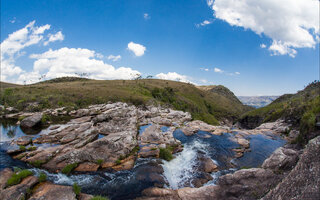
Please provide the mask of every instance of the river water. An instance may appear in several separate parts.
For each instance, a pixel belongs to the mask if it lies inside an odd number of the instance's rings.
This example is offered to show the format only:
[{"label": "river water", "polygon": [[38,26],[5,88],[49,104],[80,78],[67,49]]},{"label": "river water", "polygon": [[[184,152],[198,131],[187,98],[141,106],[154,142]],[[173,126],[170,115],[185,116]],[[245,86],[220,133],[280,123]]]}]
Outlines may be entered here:
[{"label": "river water", "polygon": [[[193,168],[197,166],[197,155],[201,154],[211,158],[219,167],[220,171],[212,173],[213,180],[208,182],[207,185],[211,184],[215,184],[219,176],[229,173],[232,173],[242,167],[259,167],[268,156],[277,148],[284,145],[285,141],[276,136],[271,137],[262,135],[253,135],[249,136],[251,152],[246,152],[243,157],[236,159],[232,159],[234,156],[232,149],[240,146],[234,142],[233,138],[236,133],[225,133],[220,136],[215,135],[202,131],[192,136],[185,136],[181,130],[179,129],[174,132],[174,137],[182,142],[184,148],[182,152],[175,154],[175,158],[169,162],[159,159],[146,159],[138,158],[133,169],[116,172],[112,171],[100,171],[91,173],[81,174],[77,173],[69,176],[59,173],[55,174],[39,169],[34,168],[23,162],[11,158],[5,151],[11,146],[9,144],[11,140],[16,139],[24,135],[28,135],[32,134],[36,136],[40,133],[45,133],[49,129],[28,131],[23,130],[13,121],[0,121],[1,138],[0,149],[0,170],[7,167],[14,168],[12,167],[26,168],[30,169],[37,175],[41,172],[46,173],[49,180],[57,184],[66,185],[71,185],[76,182],[81,186],[83,192],[95,195],[107,196],[112,199],[133,199],[141,195],[141,191],[149,187],[163,185],[168,188],[177,189],[187,185],[192,187],[191,179],[197,175]],[[140,133],[144,131],[147,125],[140,128]],[[168,127],[162,127],[164,132]]]}]

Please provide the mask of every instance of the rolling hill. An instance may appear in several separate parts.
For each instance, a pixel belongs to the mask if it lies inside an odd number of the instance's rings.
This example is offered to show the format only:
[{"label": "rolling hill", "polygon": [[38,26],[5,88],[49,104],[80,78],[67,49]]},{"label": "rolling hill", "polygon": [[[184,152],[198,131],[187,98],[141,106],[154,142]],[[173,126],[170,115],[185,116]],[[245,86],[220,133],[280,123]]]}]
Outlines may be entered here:
[{"label": "rolling hill", "polygon": [[1,95],[0,104],[15,107],[21,110],[29,110],[32,103],[38,105],[31,108],[34,110],[40,110],[48,108],[54,108],[63,106],[72,108],[81,108],[93,104],[121,101],[143,106],[151,104],[159,104],[179,110],[187,111],[191,113],[193,118],[201,120],[211,124],[216,124],[226,119],[233,121],[237,119],[244,113],[251,109],[247,106],[244,106],[236,97],[225,95],[221,93],[200,89],[191,84],[173,81],[154,79],[126,80],[94,80],[71,77],[64,77],[50,80],[30,85],[24,86],[1,88]]},{"label": "rolling hill", "polygon": [[300,130],[299,142],[304,143],[308,141],[312,136],[309,134],[316,130],[316,118],[320,113],[320,81],[314,81],[304,88],[303,90],[299,91],[295,94],[286,94],[281,96],[274,101],[270,104],[265,107],[250,111],[246,113],[241,117],[240,122],[244,128],[254,128],[265,122],[271,122],[281,118],[288,122]]}]

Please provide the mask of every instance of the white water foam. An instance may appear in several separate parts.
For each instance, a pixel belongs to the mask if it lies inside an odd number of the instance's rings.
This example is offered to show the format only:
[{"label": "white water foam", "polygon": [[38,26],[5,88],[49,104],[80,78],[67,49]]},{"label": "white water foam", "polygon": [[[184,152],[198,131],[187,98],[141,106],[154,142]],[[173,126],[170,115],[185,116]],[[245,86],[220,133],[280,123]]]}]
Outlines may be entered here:
[{"label": "white water foam", "polygon": [[178,189],[184,187],[185,183],[189,183],[191,186],[190,181],[194,175],[195,174],[194,169],[198,164],[197,161],[197,151],[201,151],[206,152],[206,148],[208,147],[208,144],[206,144],[197,140],[196,140],[189,144],[185,144],[184,149],[183,151],[178,154],[177,154],[176,158],[168,162],[164,161],[163,167],[164,171],[163,175],[167,180],[171,189]]}]

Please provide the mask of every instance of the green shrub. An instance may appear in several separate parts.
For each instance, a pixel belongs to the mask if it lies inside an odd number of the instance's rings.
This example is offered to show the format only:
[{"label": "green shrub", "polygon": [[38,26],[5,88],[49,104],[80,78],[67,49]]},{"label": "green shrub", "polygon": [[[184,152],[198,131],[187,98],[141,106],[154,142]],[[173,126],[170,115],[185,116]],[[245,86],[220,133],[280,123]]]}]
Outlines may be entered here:
[{"label": "green shrub", "polygon": [[165,148],[160,148],[160,155],[159,153],[160,158],[168,161],[172,160],[173,158],[171,151]]},{"label": "green shrub", "polygon": [[90,199],[91,200],[109,200],[109,198],[100,196],[95,196]]},{"label": "green shrub", "polygon": [[72,163],[74,164],[69,164],[64,167],[61,172],[65,174],[69,174],[79,165],[76,163]]},{"label": "green shrub", "polygon": [[100,165],[105,161],[103,159],[99,159],[95,162],[99,165]]},{"label": "green shrub", "polygon": [[26,170],[21,170],[21,171],[17,173],[13,173],[11,177],[7,180],[7,186],[10,186],[18,184],[25,178],[32,175],[33,173],[29,170],[24,169]]},{"label": "green shrub", "polygon": [[50,122],[50,116],[46,114],[43,114],[41,121],[42,124],[46,124],[49,120]]},{"label": "green shrub", "polygon": [[27,117],[25,116],[19,116],[18,119],[18,121],[21,121]]},{"label": "green shrub", "polygon": [[114,162],[118,165],[122,164],[121,163],[121,159],[120,161],[119,159]]},{"label": "green shrub", "polygon": [[21,151],[26,151],[26,147],[22,145],[20,145],[19,148]]},{"label": "green shrub", "polygon": [[30,162],[31,166],[32,164],[33,166],[38,168],[42,166],[42,164],[46,163],[46,161],[42,160],[37,160]]},{"label": "green shrub", "polygon": [[37,149],[37,147],[35,146],[31,146],[26,149],[29,151],[33,151]]},{"label": "green shrub", "polygon": [[16,173],[21,171],[22,169],[18,167],[13,167],[13,171]]},{"label": "green shrub", "polygon": [[40,183],[43,182],[45,182],[47,179],[47,175],[45,173],[41,172],[38,178]]},{"label": "green shrub", "polygon": [[120,155],[119,160],[122,160],[126,158],[124,155]]},{"label": "green shrub", "polygon": [[74,193],[78,196],[81,192],[81,187],[76,183],[73,184],[73,189]]}]

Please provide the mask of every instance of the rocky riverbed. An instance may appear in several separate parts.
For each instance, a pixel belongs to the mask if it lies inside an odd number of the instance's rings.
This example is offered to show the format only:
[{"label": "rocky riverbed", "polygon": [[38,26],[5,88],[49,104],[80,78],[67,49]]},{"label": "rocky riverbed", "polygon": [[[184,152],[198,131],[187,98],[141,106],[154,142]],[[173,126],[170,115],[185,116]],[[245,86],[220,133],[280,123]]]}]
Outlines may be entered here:
[{"label": "rocky riverbed", "polygon": [[[7,164],[1,163],[1,169],[18,165],[24,168],[30,168],[36,175],[43,171],[51,182],[43,188],[52,188],[54,184],[71,185],[75,182],[80,184],[84,192],[92,194],[101,194],[116,199],[151,198],[179,198],[186,199],[178,192],[187,193],[191,191],[201,191],[216,184],[227,187],[230,181],[223,182],[225,176],[236,177],[230,178],[249,184],[252,178],[258,181],[271,176],[269,168],[276,169],[271,161],[280,160],[271,158],[264,160],[276,149],[284,145],[285,141],[278,136],[290,127],[282,121],[262,125],[254,130],[245,130],[234,127],[209,125],[201,121],[192,121],[191,114],[184,112],[155,106],[143,107],[130,106],[125,103],[111,103],[109,104],[94,105],[84,109],[68,111],[64,108],[44,111],[40,113],[11,113],[1,117],[21,119],[13,125],[2,125],[1,154]],[[55,124],[41,130],[37,129],[47,116],[64,117],[71,120],[65,123]],[[292,150],[278,149],[275,154],[290,156],[290,163],[294,162],[298,154]],[[261,169],[250,169],[247,174],[236,176],[241,167],[255,167],[263,165]],[[175,159],[166,161],[163,152],[173,153]],[[9,187],[1,191],[2,195]],[[261,145],[266,148],[256,148]],[[246,183],[247,176],[251,177]],[[25,134],[30,132],[35,135]],[[71,170],[66,173],[67,168]],[[284,160],[288,160],[286,156]]]}]

